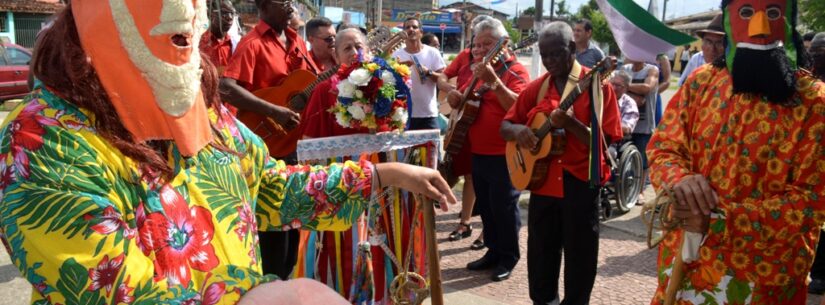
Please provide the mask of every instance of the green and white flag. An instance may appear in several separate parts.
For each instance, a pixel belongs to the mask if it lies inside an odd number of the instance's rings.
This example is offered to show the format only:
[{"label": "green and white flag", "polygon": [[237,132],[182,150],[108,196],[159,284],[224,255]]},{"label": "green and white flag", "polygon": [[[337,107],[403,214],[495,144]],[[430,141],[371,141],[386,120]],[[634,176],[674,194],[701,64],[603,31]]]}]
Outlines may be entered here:
[{"label": "green and white flag", "polygon": [[632,0],[596,0],[600,9],[606,18],[615,40],[623,54],[630,59],[652,63],[656,63],[656,56],[667,52],[678,46],[691,43],[695,38],[670,28],[658,20]]}]

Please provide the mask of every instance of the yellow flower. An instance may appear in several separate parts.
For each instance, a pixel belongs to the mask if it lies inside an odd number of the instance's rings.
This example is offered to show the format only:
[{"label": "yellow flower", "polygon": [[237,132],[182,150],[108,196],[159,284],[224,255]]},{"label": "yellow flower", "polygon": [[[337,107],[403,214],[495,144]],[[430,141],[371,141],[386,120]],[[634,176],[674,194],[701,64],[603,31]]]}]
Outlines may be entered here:
[{"label": "yellow flower", "polygon": [[820,178],[818,173],[815,173],[809,176],[808,177],[805,182],[810,185],[818,185],[820,182]]},{"label": "yellow flower", "polygon": [[742,250],[747,244],[747,242],[741,237],[736,237],[733,242],[733,246],[734,250]]},{"label": "yellow flower", "polygon": [[720,272],[725,272],[727,268],[723,262],[718,260],[714,260],[712,265],[714,269],[715,269]]},{"label": "yellow flower", "polygon": [[780,174],[784,166],[780,160],[774,159],[768,160],[768,164],[767,168],[769,173],[776,175]]},{"label": "yellow flower", "polygon": [[[825,136],[825,123],[821,122],[816,122],[808,131],[808,138],[815,141],[820,140]],[[796,108],[800,108],[802,107],[798,107]]]},{"label": "yellow flower", "polygon": [[794,274],[801,274],[805,273],[808,269],[808,261],[806,261],[806,259],[801,257],[797,257],[794,261]]},{"label": "yellow flower", "polygon": [[712,181],[718,181],[722,178],[723,172],[721,168],[720,167],[716,167],[711,170],[711,174],[710,179]]},{"label": "yellow flower", "polygon": [[750,263],[750,259],[744,254],[740,253],[734,253],[731,259],[732,266],[736,269],[743,270]]},{"label": "yellow flower", "polygon": [[735,228],[739,231],[743,233],[746,233],[751,232],[752,228],[751,227],[751,222],[747,215],[745,214],[740,214],[738,215],[737,215],[734,221]]},{"label": "yellow flower", "polygon": [[787,141],[783,141],[781,145],[780,143],[779,151],[783,153],[787,153],[793,148],[794,144],[793,142]]},{"label": "yellow flower", "polygon": [[783,190],[783,183],[779,181],[775,180],[772,180],[768,182],[768,190],[771,192],[779,192]]},{"label": "yellow flower", "polygon": [[743,122],[746,124],[750,124],[754,121],[755,117],[754,113],[753,112],[749,110],[745,110],[743,114],[742,115]]},{"label": "yellow flower", "polygon": [[706,247],[700,247],[700,254],[701,260],[705,261],[710,260],[710,259],[712,255],[711,250]]},{"label": "yellow flower", "polygon": [[769,122],[765,121],[760,121],[757,125],[757,130],[762,133],[764,134],[768,134],[769,133],[771,128],[771,124]]},{"label": "yellow flower", "polygon": [[759,161],[764,162],[765,162],[772,157],[773,153],[771,147],[768,145],[764,145],[758,148],[756,156]]},{"label": "yellow flower", "polygon": [[392,65],[392,68],[400,75],[404,77],[406,77],[410,75],[410,70],[408,66],[403,64],[396,63]]},{"label": "yellow flower", "polygon": [[769,275],[771,273],[772,269],[772,265],[765,261],[763,261],[756,265],[756,271],[760,276],[765,277]]},{"label": "yellow flower", "polygon": [[788,210],[784,218],[787,223],[792,226],[799,226],[803,223],[804,216],[802,212],[797,210]]},{"label": "yellow flower", "polygon": [[375,63],[369,63],[364,66],[371,72],[373,72],[379,68],[379,65]]},{"label": "yellow flower", "polygon": [[779,273],[775,275],[773,283],[768,283],[771,285],[780,286],[784,286],[788,284],[789,280],[789,276],[783,273]]},{"label": "yellow flower", "polygon": [[800,121],[804,120],[807,113],[807,107],[804,107],[800,106],[798,107],[794,107],[793,110],[793,116],[795,120]]},{"label": "yellow flower", "polygon": [[770,112],[770,108],[767,102],[760,101],[756,103],[755,109],[755,113],[758,118],[766,118]]},{"label": "yellow flower", "polygon": [[748,174],[744,174],[739,177],[740,183],[742,183],[742,185],[746,187],[750,187],[752,184],[752,179],[750,175]]}]

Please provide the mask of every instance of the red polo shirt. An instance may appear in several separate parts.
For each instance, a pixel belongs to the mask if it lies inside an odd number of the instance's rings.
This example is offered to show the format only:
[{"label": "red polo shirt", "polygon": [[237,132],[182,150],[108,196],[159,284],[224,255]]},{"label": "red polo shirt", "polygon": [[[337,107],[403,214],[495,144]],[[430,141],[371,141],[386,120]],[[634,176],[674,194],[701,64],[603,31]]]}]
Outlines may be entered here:
[{"label": "red polo shirt", "polygon": [[206,31],[203,35],[199,45],[201,52],[207,55],[212,62],[218,69],[219,72],[222,72],[228,64],[232,53],[232,45],[231,40],[228,35],[221,39],[217,39],[210,31]]},{"label": "red polo shirt", "polygon": [[237,80],[240,85],[251,92],[260,89],[275,86],[292,71],[300,69],[308,70],[317,73],[315,66],[306,48],[306,43],[297,34],[294,30],[288,27],[284,30],[287,40],[291,42],[289,50],[281,42],[273,29],[261,20],[253,30],[243,37],[222,76]]},{"label": "red polo shirt", "polygon": [[461,69],[464,67],[471,65],[471,56],[470,49],[466,48],[460,52],[450,64],[444,71],[443,73],[449,78],[457,77],[456,84],[464,84],[468,82],[472,79],[472,70],[468,69]]},{"label": "red polo shirt", "polygon": [[[500,135],[499,130],[507,110],[502,107],[494,93],[488,90],[482,97],[479,112],[469,131],[469,139],[472,153],[483,155],[504,155],[506,143]],[[503,84],[516,94],[522,93],[529,80],[529,73],[512,55],[506,62],[497,64],[492,68],[500,74],[500,78]],[[470,80],[464,83],[460,83],[460,91],[464,92],[470,84]],[[469,64],[462,67],[463,70],[471,70]],[[484,82],[479,81],[479,87]]]},{"label": "red polo shirt", "polygon": [[[588,181],[589,157],[590,149],[574,135],[566,132],[567,147],[561,156],[551,156],[547,179],[540,187],[532,189],[531,192],[541,195],[562,198],[564,194],[562,170],[566,171],[583,181]],[[516,124],[528,125],[538,111],[547,115],[559,106],[561,97],[553,84],[552,78],[544,98],[540,102],[538,106],[536,102],[542,84],[550,75],[546,74],[530,83],[507,114],[504,119]],[[615,141],[622,138],[620,119],[616,98],[611,86],[605,84],[602,88],[603,94],[603,107],[602,130],[606,136]],[[591,123],[589,89],[578,96],[573,106],[575,118],[587,126]],[[600,154],[601,171],[605,179],[609,177],[609,168],[603,157],[604,154]],[[590,69],[583,67],[582,76]]]}]

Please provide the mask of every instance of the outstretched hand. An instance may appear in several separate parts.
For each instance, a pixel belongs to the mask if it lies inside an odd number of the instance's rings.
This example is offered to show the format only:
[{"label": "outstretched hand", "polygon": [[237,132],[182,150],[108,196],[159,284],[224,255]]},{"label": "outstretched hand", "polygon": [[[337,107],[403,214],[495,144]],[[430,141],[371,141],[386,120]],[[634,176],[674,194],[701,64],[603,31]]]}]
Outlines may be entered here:
[{"label": "outstretched hand", "polygon": [[400,163],[383,163],[375,165],[379,176],[381,186],[395,186],[409,191],[415,193],[421,194],[442,204],[439,205],[444,212],[448,211],[447,205],[442,203],[456,204],[457,200],[446,181],[443,179],[438,171],[432,169]]}]

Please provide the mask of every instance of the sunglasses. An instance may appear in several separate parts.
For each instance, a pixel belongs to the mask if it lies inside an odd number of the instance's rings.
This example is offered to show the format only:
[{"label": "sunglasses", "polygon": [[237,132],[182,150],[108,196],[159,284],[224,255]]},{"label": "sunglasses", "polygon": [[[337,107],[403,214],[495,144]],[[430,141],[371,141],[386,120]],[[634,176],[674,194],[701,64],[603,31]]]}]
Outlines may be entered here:
[{"label": "sunglasses", "polygon": [[316,35],[316,38],[322,40],[327,43],[329,44],[333,44],[335,41],[335,37],[336,36],[332,35],[325,38],[317,37]]}]

